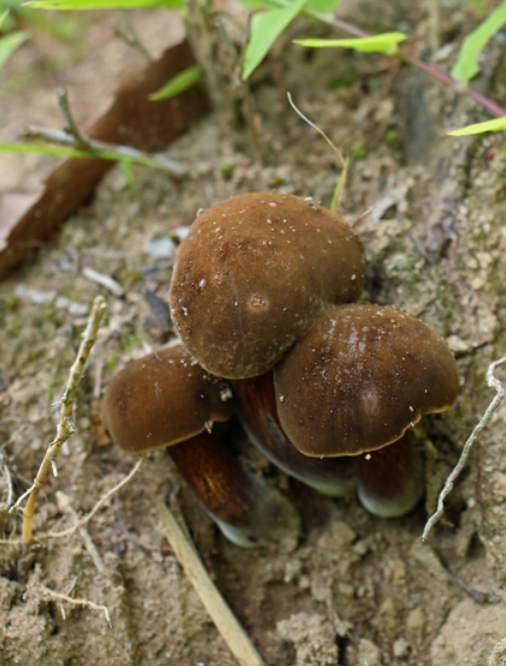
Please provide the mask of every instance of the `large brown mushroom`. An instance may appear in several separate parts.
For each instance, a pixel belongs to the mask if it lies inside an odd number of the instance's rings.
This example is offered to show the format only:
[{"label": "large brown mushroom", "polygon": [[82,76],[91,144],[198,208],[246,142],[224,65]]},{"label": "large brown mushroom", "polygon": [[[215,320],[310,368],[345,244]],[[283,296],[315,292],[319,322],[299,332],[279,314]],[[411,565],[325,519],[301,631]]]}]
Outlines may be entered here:
[{"label": "large brown mushroom", "polygon": [[[410,498],[406,497],[406,485],[402,491],[402,501],[397,513],[392,508],[392,487],[399,486],[398,479],[409,468],[412,477],[422,477],[413,444],[406,439],[398,447],[405,455],[395,455],[395,449],[382,449],[398,441],[425,414],[444,411],[455,403],[459,387],[458,370],[453,356],[446,344],[424,323],[393,308],[368,304],[355,304],[329,308],[275,369],[276,400],[281,425],[291,441],[304,455],[319,457],[358,456],[359,495],[367,496],[367,478],[374,479],[376,458],[380,462],[388,507],[382,507],[378,491],[374,491],[376,498],[368,508],[379,515],[397,515],[411,509],[421,495],[419,485],[414,483]],[[361,472],[361,465],[368,465],[368,469]]]},{"label": "large brown mushroom", "polygon": [[206,370],[218,376],[237,379],[257,376],[269,371],[296,339],[305,333],[323,310],[331,304],[352,302],[358,298],[363,287],[365,261],[362,244],[357,234],[337,215],[310,200],[274,192],[242,194],[214,206],[199,215],[179,248],[170,291],[170,305],[174,323],[183,342]]},{"label": "large brown mushroom", "polygon": [[178,344],[163,349],[129,364],[113,378],[106,391],[102,403],[103,422],[113,441],[127,452],[142,453],[158,448],[165,447],[179,471],[199,501],[229,540],[243,547],[265,546],[278,539],[288,530],[295,530],[298,525],[298,517],[290,503],[277,491],[268,487],[264,481],[244,469],[225,443],[216,435],[210,432],[214,421],[227,421],[233,410],[230,387],[226,381],[211,376],[200,367],[183,345]]}]

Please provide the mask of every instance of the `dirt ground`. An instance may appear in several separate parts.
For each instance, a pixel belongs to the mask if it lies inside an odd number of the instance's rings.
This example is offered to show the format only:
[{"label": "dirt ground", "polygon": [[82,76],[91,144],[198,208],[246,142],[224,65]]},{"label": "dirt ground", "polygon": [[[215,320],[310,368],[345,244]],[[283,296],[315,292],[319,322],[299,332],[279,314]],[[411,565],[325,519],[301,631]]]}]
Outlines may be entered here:
[{"label": "dirt ground", "polygon": [[[59,459],[60,478],[48,480],[35,519],[36,532],[54,531],[69,525],[130,470],[135,461],[109,444],[97,419],[98,398],[114,373],[128,362],[155,349],[172,335],[164,310],[174,255],[166,233],[177,226],[191,224],[197,210],[240,192],[274,189],[329,202],[337,178],[336,159],[323,141],[288,108],[285,91],[290,90],[305,113],[326,130],[342,151],[351,151],[352,160],[342,214],[350,223],[370,206],[375,210],[357,226],[368,256],[367,299],[392,304],[422,319],[447,340],[457,357],[463,388],[456,408],[416,426],[426,445],[426,503],[403,519],[385,520],[368,515],[354,497],[333,501],[286,477],[243,440],[236,443],[246,464],[288,495],[302,515],[302,531],[267,551],[241,550],[226,541],[181,484],[164,451],[151,454],[138,475],[87,525],[87,533],[61,539],[45,539],[31,547],[0,545],[0,665],[231,666],[235,663],[162,536],[156,501],[171,497],[180,510],[215,581],[269,666],[449,666],[504,666],[506,662],[506,405],[502,406],[482,436],[447,505],[446,515],[425,546],[419,539],[424,523],[465,439],[493,396],[483,377],[490,361],[506,354],[506,156],[503,134],[458,141],[444,135],[448,129],[487,118],[472,102],[438,86],[423,75],[382,58],[330,51],[306,52],[285,43],[253,89],[269,160],[262,166],[244,150],[246,131],[231,134],[227,117],[214,113],[170,147],[167,154],[190,167],[191,176],[178,183],[155,171],[137,167],[134,193],[118,168],[103,181],[92,204],[71,217],[53,243],[31,256],[0,287],[0,538],[16,538],[21,519],[6,513],[11,494],[15,500],[31,481],[54,431],[58,398],[66,379],[93,296],[102,293],[108,300],[107,316],[80,387],[76,417],[78,430]],[[470,4],[445,3],[442,14],[444,48],[430,55],[425,3],[393,3],[369,11],[370,3],[350,3],[343,16],[371,31],[406,30],[417,53],[446,70],[453,61],[458,43],[477,21]],[[45,74],[2,96],[3,139],[24,121],[54,124],[53,94]],[[64,70],[79,118],[92,118],[98,47],[88,60],[81,56]],[[142,64],[139,58],[109,37],[109,18],[91,27],[102,53],[111,53],[111,75],[103,58],[101,96],[131,66]],[[485,69],[475,84],[501,104],[506,104],[506,60],[503,41],[497,40],[487,49]],[[142,32],[160,48],[180,30],[172,14],[135,13]],[[2,157],[2,190],[27,185],[41,158]],[[58,602],[47,589],[108,606],[112,629],[101,612]],[[91,267],[116,279],[123,290],[115,295],[83,276],[83,267]],[[6,73],[11,77],[31,59],[43,58],[34,43]],[[321,29],[302,22],[289,36],[322,33]]]}]

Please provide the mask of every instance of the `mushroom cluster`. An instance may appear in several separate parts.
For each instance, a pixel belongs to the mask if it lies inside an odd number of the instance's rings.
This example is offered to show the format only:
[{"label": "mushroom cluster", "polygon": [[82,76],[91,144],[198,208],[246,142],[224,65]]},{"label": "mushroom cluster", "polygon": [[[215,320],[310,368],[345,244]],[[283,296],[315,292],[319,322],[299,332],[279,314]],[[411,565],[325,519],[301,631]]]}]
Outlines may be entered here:
[{"label": "mushroom cluster", "polygon": [[364,285],[365,261],[361,238],[340,217],[310,200],[274,192],[239,195],[200,213],[179,249],[171,284],[170,304],[173,321],[181,341],[127,366],[110,384],[103,399],[102,416],[112,439],[127,451],[138,452],[164,447],[203,506],[230,540],[244,547],[268,544],[297,526],[298,517],[286,498],[240,466],[226,442],[211,429],[214,422],[226,421],[235,410],[252,442],[282,470],[325,494],[340,497],[356,487],[360,501],[370,512],[383,517],[401,516],[413,508],[423,495],[423,468],[410,428],[424,415],[451,408],[457,398],[459,379],[456,363],[447,345],[424,323],[390,307],[357,302]]}]

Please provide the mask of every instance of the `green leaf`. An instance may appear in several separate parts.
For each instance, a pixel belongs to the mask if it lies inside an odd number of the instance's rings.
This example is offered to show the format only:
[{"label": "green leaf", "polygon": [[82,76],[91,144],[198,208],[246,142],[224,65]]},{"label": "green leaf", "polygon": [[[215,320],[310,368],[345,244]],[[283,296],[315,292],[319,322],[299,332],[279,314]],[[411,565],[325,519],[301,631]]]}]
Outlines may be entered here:
[{"label": "green leaf", "polygon": [[[4,65],[9,58],[20,45],[28,39],[29,35],[23,31],[18,31],[16,32],[7,34],[7,35],[0,37],[0,68]],[[4,18],[5,14],[1,16]]]},{"label": "green leaf", "polygon": [[181,9],[184,4],[183,0],[35,0],[30,2],[24,3],[24,6],[40,9],[53,10],[85,10],[108,9],[124,9],[154,7],[161,6],[170,8]]},{"label": "green leaf", "polygon": [[122,161],[121,166],[122,170],[125,176],[131,192],[136,195],[137,190],[137,186],[134,174],[132,167],[131,162]]},{"label": "green leaf", "polygon": [[8,3],[5,2],[5,0],[0,0],[0,10],[2,10],[0,14],[0,32],[9,32],[15,29],[16,23],[14,19],[11,14],[11,8]]},{"label": "green leaf", "polygon": [[307,4],[307,8],[313,11],[326,15],[333,14],[333,13],[342,0],[308,0]]},{"label": "green leaf", "polygon": [[107,159],[115,161],[131,163],[137,163],[156,168],[163,168],[163,166],[156,161],[149,158],[139,157],[128,158],[106,150],[100,150],[88,151],[71,148],[45,145],[34,143],[21,143],[16,143],[0,144],[0,152],[10,152],[47,155],[61,157],[74,157]]},{"label": "green leaf", "polygon": [[498,32],[506,21],[506,0],[474,30],[466,37],[460,49],[457,61],[452,69],[451,74],[454,79],[462,83],[466,83],[479,72],[479,67],[477,62],[477,58],[491,37]]},{"label": "green leaf", "polygon": [[484,122],[470,125],[461,129],[455,130],[448,133],[451,136],[467,136],[479,134],[487,132],[497,132],[506,130],[506,116]]},{"label": "green leaf", "polygon": [[83,28],[83,19],[67,14],[60,15],[48,14],[38,11],[39,10],[22,7],[17,11],[21,17],[30,23],[41,28],[52,36],[65,41],[73,41],[77,39]]},{"label": "green leaf", "polygon": [[396,45],[401,42],[407,39],[407,35],[401,32],[391,32],[360,38],[332,39],[316,39],[294,40],[294,43],[304,46],[314,48],[337,47],[351,49],[365,53],[376,52],[388,54],[393,54],[396,50]]},{"label": "green leaf", "polygon": [[275,40],[291,22],[302,10],[307,0],[294,0],[291,4],[285,7],[270,9],[264,12],[254,15],[251,24],[251,30],[244,58],[242,77],[244,81],[250,76],[260,63],[268,52]]},{"label": "green leaf", "polygon": [[204,71],[202,67],[198,65],[195,65],[188,68],[173,78],[161,88],[149,96],[149,101],[158,101],[173,97],[179,94],[195,84],[203,77]]},{"label": "green leaf", "polygon": [[251,10],[264,9],[268,7],[282,7],[288,4],[282,0],[239,0],[239,2]]},{"label": "green leaf", "polygon": [[0,29],[1,29],[4,22],[9,13],[9,9],[6,9],[5,11],[0,14]]},{"label": "green leaf", "polygon": [[346,183],[347,177],[347,173],[349,161],[348,155],[345,160],[344,165],[335,188],[333,194],[330,206],[330,210],[334,212],[336,211],[338,203],[340,200]]},{"label": "green leaf", "polygon": [[40,144],[18,143],[10,143],[6,144],[0,144],[0,152],[6,152],[27,153],[29,154],[36,153],[61,157],[96,157],[96,154],[91,155],[87,152],[71,148],[48,146]]}]

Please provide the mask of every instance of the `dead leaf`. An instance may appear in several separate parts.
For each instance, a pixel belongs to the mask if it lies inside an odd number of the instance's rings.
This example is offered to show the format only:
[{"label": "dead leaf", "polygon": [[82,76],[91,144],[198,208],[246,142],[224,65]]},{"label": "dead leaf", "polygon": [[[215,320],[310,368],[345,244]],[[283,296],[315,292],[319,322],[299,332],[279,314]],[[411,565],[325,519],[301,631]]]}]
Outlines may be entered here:
[{"label": "dead leaf", "polygon": [[[161,58],[121,84],[116,93],[110,108],[83,133],[90,137],[112,143],[127,145],[147,151],[158,151],[184,133],[210,110],[210,103],[204,88],[200,85],[193,86],[177,96],[160,102],[150,102],[148,96],[180,72],[196,62],[186,39],[178,45],[168,48]],[[100,180],[115,165],[112,160],[73,158],[62,161],[49,175],[39,193],[8,194],[0,199],[0,277],[4,275],[21,261],[26,252],[48,241],[64,220],[78,208],[90,200]]]}]

